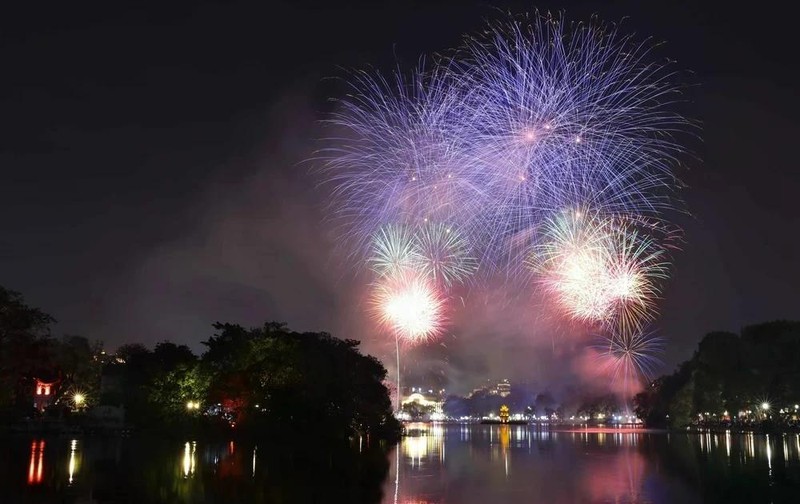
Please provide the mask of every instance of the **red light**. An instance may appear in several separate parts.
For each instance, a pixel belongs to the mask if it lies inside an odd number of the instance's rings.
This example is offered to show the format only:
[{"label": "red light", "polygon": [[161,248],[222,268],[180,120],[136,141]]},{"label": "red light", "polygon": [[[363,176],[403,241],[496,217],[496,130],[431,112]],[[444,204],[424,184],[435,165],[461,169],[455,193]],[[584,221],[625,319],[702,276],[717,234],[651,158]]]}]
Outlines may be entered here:
[{"label": "red light", "polygon": [[39,441],[34,441],[31,446],[31,451],[28,475],[28,484],[32,485],[41,483],[43,478],[43,462],[45,443],[44,439]]}]

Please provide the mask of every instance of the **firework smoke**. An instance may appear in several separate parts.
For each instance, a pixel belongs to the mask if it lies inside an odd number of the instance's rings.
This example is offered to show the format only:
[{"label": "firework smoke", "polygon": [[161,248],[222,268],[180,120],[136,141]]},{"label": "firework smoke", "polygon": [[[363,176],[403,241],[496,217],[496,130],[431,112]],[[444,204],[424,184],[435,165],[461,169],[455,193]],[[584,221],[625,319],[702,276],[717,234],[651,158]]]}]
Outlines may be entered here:
[{"label": "firework smoke", "polygon": [[405,343],[425,340],[438,334],[443,326],[444,292],[478,273],[535,281],[567,317],[619,335],[610,340],[622,350],[611,352],[643,373],[650,340],[641,334],[642,327],[653,320],[661,283],[669,276],[666,247],[659,230],[669,228],[666,214],[677,206],[675,194],[680,185],[673,172],[683,151],[679,138],[691,124],[673,109],[680,96],[670,64],[656,60],[651,41],[639,42],[598,21],[571,24],[561,16],[536,14],[493,22],[446,57],[425,60],[410,72],[397,69],[389,79],[376,72],[353,72],[347,82],[350,90],[328,122],[340,132],[321,152],[324,180],[332,187],[332,218],[358,267],[368,266],[376,275],[374,301],[379,321]]}]

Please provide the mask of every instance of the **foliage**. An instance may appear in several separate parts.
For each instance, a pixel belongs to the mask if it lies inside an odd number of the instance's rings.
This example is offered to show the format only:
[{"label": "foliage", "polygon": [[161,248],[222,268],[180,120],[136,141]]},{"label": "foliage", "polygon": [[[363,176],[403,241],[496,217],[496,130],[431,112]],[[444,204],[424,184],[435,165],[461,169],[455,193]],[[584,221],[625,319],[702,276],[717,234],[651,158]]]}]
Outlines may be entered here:
[{"label": "foliage", "polygon": [[30,397],[35,377],[51,367],[53,354],[49,337],[49,325],[56,321],[49,315],[38,309],[28,306],[20,293],[0,287],[0,408],[30,408]]},{"label": "foliage", "polygon": [[600,396],[585,399],[576,411],[576,415],[580,417],[588,417],[591,419],[601,419],[610,418],[614,415],[619,414],[620,410],[616,396],[612,394]]},{"label": "foliage", "polygon": [[402,412],[407,414],[411,420],[419,421],[420,420],[424,420],[426,416],[434,412],[434,407],[429,405],[423,405],[418,402],[411,402],[403,404],[401,408]]},{"label": "foliage", "polygon": [[156,426],[184,427],[197,424],[235,429],[245,432],[275,432],[285,429],[311,429],[338,437],[362,433],[373,433],[379,436],[393,436],[399,428],[391,412],[388,391],[382,382],[387,373],[379,361],[358,351],[356,341],[336,339],[326,333],[299,333],[288,330],[284,324],[270,322],[259,328],[247,329],[235,324],[214,324],[216,333],[203,343],[207,350],[199,359],[188,347],[168,342],[160,343],[151,351],[139,346],[126,345],[116,354],[122,362],[114,362],[106,367],[104,379],[118,383],[117,393],[107,390],[104,396],[107,402],[119,401],[125,406],[130,420],[141,427]]},{"label": "foliage", "polygon": [[326,333],[300,333],[289,331],[284,325],[272,322],[258,328],[247,330],[238,325],[216,324],[217,334],[204,343],[208,349],[202,358],[202,366],[210,378],[209,401],[231,411],[237,424],[245,428],[285,427],[290,426],[294,428],[318,426],[322,422],[334,432],[344,435],[373,432],[387,434],[398,429],[392,414],[388,391],[383,384],[387,371],[376,358],[362,355],[357,349],[358,342],[353,340],[339,340]]},{"label": "foliage", "polygon": [[800,322],[786,321],[774,321],[746,327],[739,334],[720,332],[709,333],[701,340],[693,357],[679,366],[675,373],[660,378],[652,383],[650,387],[635,397],[636,411],[649,425],[658,426],[682,427],[703,420],[728,418],[727,422],[739,423],[739,411],[745,419],[747,411],[758,410],[762,402],[769,402],[774,410],[787,409],[800,402]]}]

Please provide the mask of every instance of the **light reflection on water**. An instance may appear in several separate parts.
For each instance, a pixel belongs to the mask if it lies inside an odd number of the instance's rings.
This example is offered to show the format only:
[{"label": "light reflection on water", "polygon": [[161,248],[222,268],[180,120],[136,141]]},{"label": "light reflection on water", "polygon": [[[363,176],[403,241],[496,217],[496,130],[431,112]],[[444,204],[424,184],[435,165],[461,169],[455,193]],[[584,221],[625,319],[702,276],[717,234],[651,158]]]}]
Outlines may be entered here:
[{"label": "light reflection on water", "polygon": [[[277,454],[276,446],[230,441],[64,438],[16,438],[0,443],[0,486],[4,493],[1,502],[87,502],[89,496],[99,502],[249,503],[272,502],[322,502],[331,491],[340,492],[326,502],[440,503],[535,502],[562,503],[624,502],[681,503],[721,501],[730,502],[796,502],[800,489],[800,435],[712,433],[689,434],[602,430],[552,431],[517,425],[417,425],[408,426],[411,433],[395,448],[384,449],[365,438],[355,439],[351,449],[332,458],[324,451]],[[350,471],[342,484],[342,470]]]},{"label": "light reflection on water", "polygon": [[720,500],[731,502],[759,502],[758,494],[766,501],[781,502],[787,493],[796,496],[800,490],[800,438],[797,434],[769,435],[731,433],[669,434],[654,432],[602,430],[549,431],[530,426],[496,425],[413,425],[407,426],[412,435],[404,437],[391,459],[390,477],[384,488],[384,503],[400,504],[457,502],[467,504],[492,502],[702,502]]}]

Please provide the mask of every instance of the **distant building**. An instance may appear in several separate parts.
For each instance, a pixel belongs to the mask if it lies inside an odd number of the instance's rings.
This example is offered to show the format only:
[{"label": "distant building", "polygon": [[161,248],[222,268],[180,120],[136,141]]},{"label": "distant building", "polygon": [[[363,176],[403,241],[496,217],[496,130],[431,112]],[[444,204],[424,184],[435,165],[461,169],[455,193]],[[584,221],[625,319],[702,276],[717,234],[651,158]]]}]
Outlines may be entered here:
[{"label": "distant building", "polygon": [[508,379],[505,379],[496,384],[491,384],[493,383],[487,379],[487,385],[473,389],[473,391],[467,397],[473,397],[480,394],[497,395],[503,397],[507,397],[511,392],[511,385]]},{"label": "distant building", "polygon": [[415,392],[406,397],[401,401],[403,406],[410,404],[415,403],[423,407],[427,407],[431,408],[431,413],[436,414],[443,414],[443,390],[442,394],[436,393],[429,393],[430,389],[425,391]]},{"label": "distant building", "polygon": [[53,401],[58,383],[58,380],[50,381],[45,381],[35,377],[34,382],[34,398],[33,403],[34,407],[37,411],[42,412],[53,403]]},{"label": "distant building", "polygon": [[511,385],[508,379],[505,379],[498,383],[496,389],[496,393],[502,397],[507,397],[511,392]]}]

